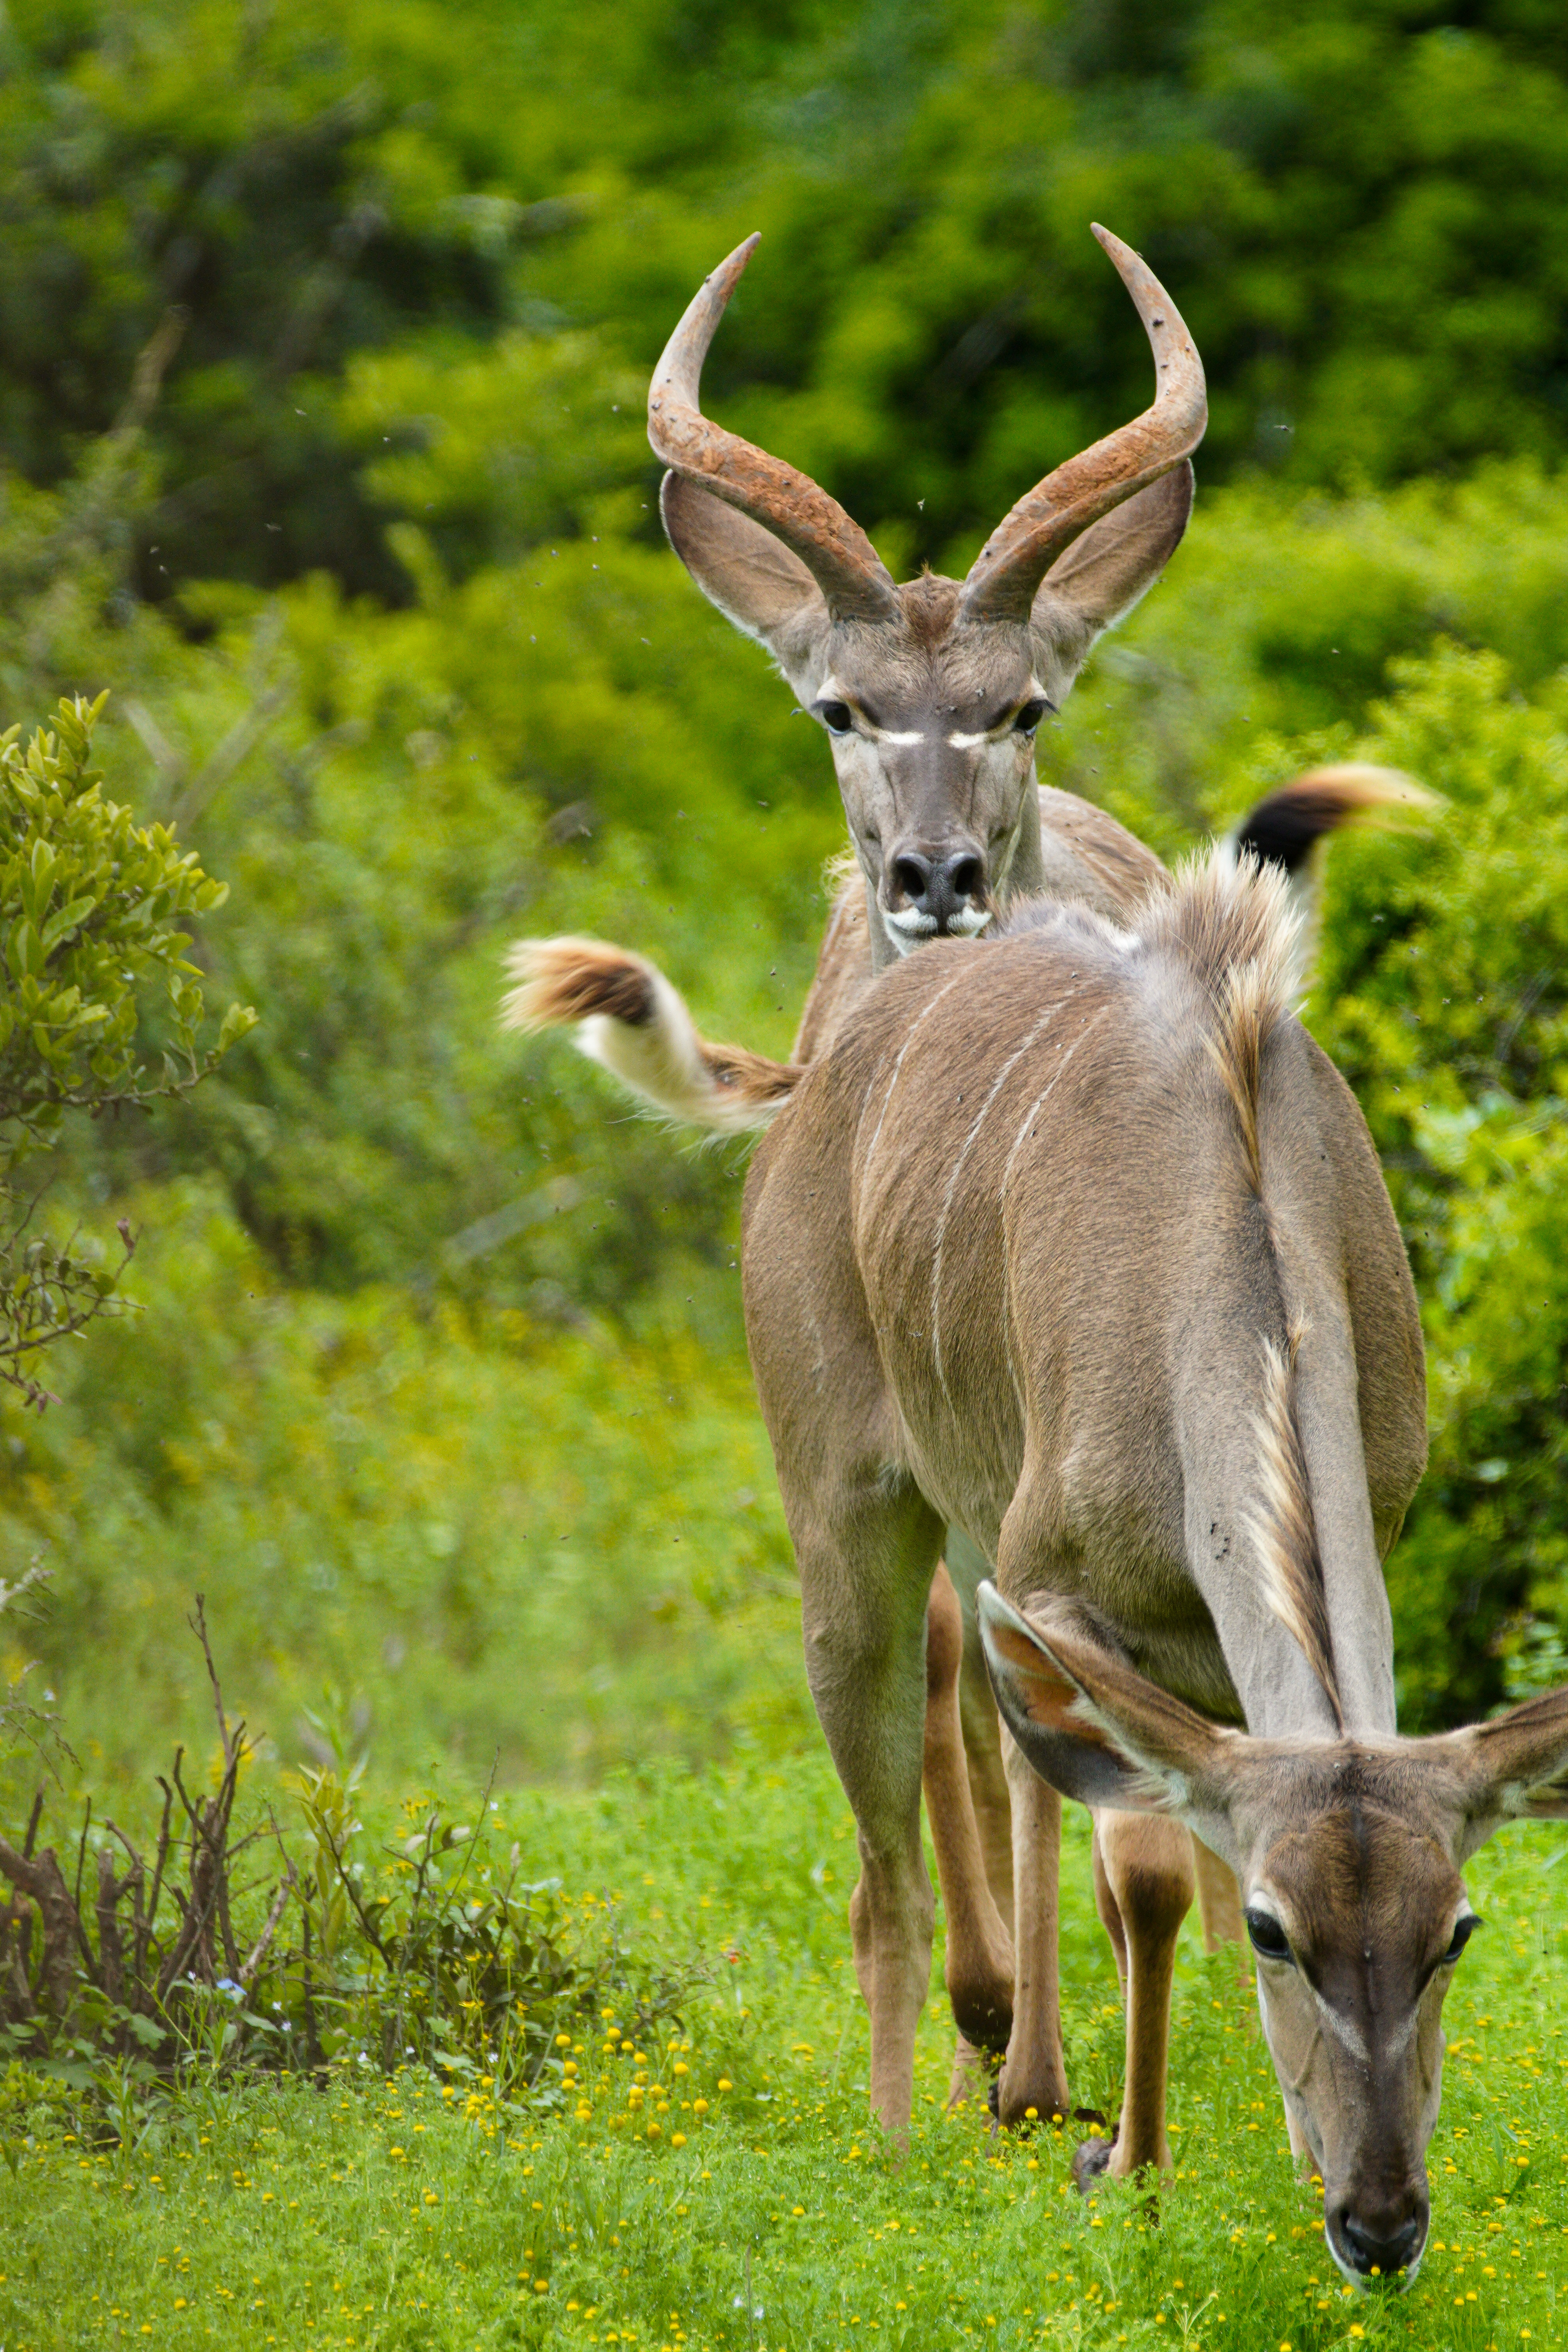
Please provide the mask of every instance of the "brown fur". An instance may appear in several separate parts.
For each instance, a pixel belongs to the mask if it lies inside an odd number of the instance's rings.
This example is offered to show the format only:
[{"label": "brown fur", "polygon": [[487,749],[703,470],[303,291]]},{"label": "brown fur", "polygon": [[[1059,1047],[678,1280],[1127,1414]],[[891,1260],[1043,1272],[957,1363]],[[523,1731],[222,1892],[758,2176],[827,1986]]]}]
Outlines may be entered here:
[{"label": "brown fur", "polygon": [[514,951],[510,967],[520,982],[503,1001],[503,1025],[531,1033],[601,1015],[639,1028],[653,1019],[656,1000],[651,970],[641,960],[605,942],[564,938],[528,944],[526,952]]},{"label": "brown fur", "polygon": [[[746,1304],[753,1360],[802,1571],[811,1685],[871,1854],[859,1931],[919,1916],[918,1882],[901,1880],[900,1708],[923,1706],[924,1677],[900,1697],[900,1629],[929,1580],[943,1518],[967,1528],[1018,1596],[1047,1590],[1121,1646],[1130,1689],[1159,1681],[1170,1725],[1137,1769],[1162,1771],[1202,1706],[1224,1716],[1278,1695],[1331,1740],[1338,1725],[1319,1672],[1275,1608],[1277,1579],[1247,1519],[1281,1490],[1252,1422],[1274,1430],[1259,1337],[1285,1345],[1303,1309],[1320,1306],[1323,1333],[1352,1324],[1370,1391],[1415,1379],[1403,1410],[1383,1413],[1384,1454],[1367,1449],[1380,1519],[1404,1507],[1425,1444],[1414,1304],[1373,1156],[1354,1140],[1354,1108],[1287,1013],[1289,925],[1279,885],[1216,861],[1106,922],[1083,908],[1036,908],[987,945],[922,950],[860,997],[754,1160],[747,1192]],[[1160,2160],[1170,1912],[1191,1893],[1191,1855],[1180,1831],[1140,1843],[1108,1826],[1107,1864],[1130,1904],[1130,2104],[1114,2168]],[[1005,2120],[1067,2095],[1055,2023],[1053,1823],[1014,1769],[1018,1986],[1000,2103]],[[1301,1341],[1311,1404],[1287,1457],[1314,1465],[1286,1498],[1326,1504],[1335,1559],[1356,1543],[1352,1507],[1320,1456],[1326,1401],[1356,1412],[1357,1377],[1310,1335]],[[1235,1106],[1199,1041],[1214,1032],[1236,1060],[1230,976],[1241,961],[1256,973],[1260,1065],[1246,1077],[1264,1199],[1236,1199]],[[872,1973],[875,2103],[896,2121],[912,1976],[885,1958]],[[1361,1639],[1342,1702],[1347,1719],[1393,1719],[1386,1652]],[[1137,1787],[1105,1752],[1082,1792],[1114,1814]],[[1266,1527],[1299,1575],[1315,1558],[1275,1512]],[[1346,1252],[1363,1260],[1357,1307],[1334,1289]],[[1371,1540],[1343,1576],[1379,1584]],[[1242,1612],[1222,1645],[1213,1611]],[[1214,1539],[1188,1549],[1197,1511]]]},{"label": "brown fur", "polygon": [[508,968],[518,984],[502,999],[502,1025],[530,1033],[576,1023],[580,1047],[666,1115],[723,1132],[745,1132],[764,1124],[792,1094],[803,1073],[736,1045],[711,1043],[698,1034],[680,999],[653,966],[626,951],[593,940],[564,938],[516,943],[508,955]]},{"label": "brown fur", "polygon": [[937,646],[948,635],[956,617],[962,591],[959,583],[927,571],[898,591],[900,608],[914,642],[928,650]]}]

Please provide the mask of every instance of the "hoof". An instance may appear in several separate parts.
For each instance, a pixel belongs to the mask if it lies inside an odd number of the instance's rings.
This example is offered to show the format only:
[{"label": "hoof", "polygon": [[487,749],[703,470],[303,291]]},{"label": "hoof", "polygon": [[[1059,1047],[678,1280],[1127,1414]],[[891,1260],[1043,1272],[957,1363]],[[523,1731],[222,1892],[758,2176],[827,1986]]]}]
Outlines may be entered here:
[{"label": "hoof", "polygon": [[956,2111],[971,2100],[990,2097],[994,2113],[994,2068],[986,2053],[977,2049],[961,2035],[956,2043],[947,2100],[948,2112]]},{"label": "hoof", "polygon": [[1101,2176],[1106,2173],[1115,2143],[1108,2138],[1093,2137],[1081,2143],[1074,2153],[1071,2168],[1072,2179],[1080,2194],[1089,2195]]},{"label": "hoof", "polygon": [[956,2030],[972,2046],[996,2059],[1005,2055],[1012,2032],[1011,1997],[996,1998],[962,1991],[949,1996]]},{"label": "hoof", "polygon": [[1002,2115],[1002,2078],[999,2072],[991,2084],[989,2095],[990,2109],[999,2126],[1018,2133],[1031,2133],[1046,2123],[1059,2128],[1071,2114],[1082,2112],[1069,2109],[1066,2100],[1047,2100],[1043,2105],[1029,2101],[1023,2111]]}]

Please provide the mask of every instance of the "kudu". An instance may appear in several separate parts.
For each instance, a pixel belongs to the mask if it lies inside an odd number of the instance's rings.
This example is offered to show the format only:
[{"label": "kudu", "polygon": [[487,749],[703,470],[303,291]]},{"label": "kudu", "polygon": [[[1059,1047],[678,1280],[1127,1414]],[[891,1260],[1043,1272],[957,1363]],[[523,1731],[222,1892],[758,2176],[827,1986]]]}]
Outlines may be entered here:
[{"label": "kudu", "polygon": [[[1459,1870],[1506,1817],[1568,1814],[1568,1692],[1530,1702],[1493,1723],[1434,1739],[1395,1735],[1390,1615],[1381,1570],[1426,1461],[1424,1355],[1409,1270],[1364,1123],[1345,1085],[1293,1016],[1295,921],[1279,876],[1212,852],[1116,925],[1072,904],[1021,901],[975,945],[939,944],[881,975],[809,1069],[747,1065],[758,1124],[773,1116],[746,1181],[744,1286],[748,1339],[800,1570],[809,1683],[858,1828],[862,1875],[850,1907],[858,1972],[872,2018],[872,2105],[891,2130],[910,2116],[914,2032],[928,1978],[933,1909],[919,1838],[931,1580],[947,1522],[965,1527],[996,1570],[980,1593],[986,1654],[1012,1739],[1018,1969],[1003,2113],[1062,2103],[1054,1995],[1055,1791],[1092,1810],[1096,1895],[1126,1987],[1127,2074],[1117,2137],[1080,2152],[1085,2171],[1170,2164],[1163,2117],[1175,1930],[1192,1898],[1191,1832],[1237,1872],[1292,2147],[1321,2171],[1328,2245],[1346,2275],[1415,2271],[1428,2224],[1424,2157],[1440,2097],[1442,1998],[1474,1921]],[[678,999],[617,950],[559,940],[534,964],[532,1016],[629,1022],[638,1052],[701,1048]]]},{"label": "kudu", "polygon": [[[799,702],[828,732],[859,880],[839,892],[795,1044],[795,1060],[811,1060],[874,973],[931,939],[980,934],[1015,894],[1070,898],[1121,916],[1164,870],[1152,852],[1092,803],[1037,782],[1034,749],[1040,722],[1061,708],[1094,643],[1154,585],[1184,533],[1194,498],[1192,456],[1206,427],[1206,393],[1201,360],[1173,302],[1139,256],[1107,229],[1092,227],[1131,296],[1155,359],[1156,397],[1149,411],[1050,471],[1008,512],[962,583],[929,573],[898,586],[858,523],[809,477],[705,418],[700,405],[701,371],[713,334],[759,239],[750,236],[706,279],[671,336],[649,383],[648,440],[667,467],[660,508],[671,544],[698,586],[731,621],[770,650]],[[1408,780],[1350,764],[1315,772],[1263,801],[1238,827],[1237,844],[1305,878],[1316,844],[1330,831],[1407,793]],[[722,1110],[711,1094],[697,1115]]]},{"label": "kudu", "polygon": [[[1093,643],[1153,585],[1184,534],[1194,498],[1191,456],[1205,430],[1206,399],[1202,362],[1173,302],[1138,256],[1107,230],[1094,227],[1149,335],[1157,395],[1145,414],[1050,472],[1007,514],[963,583],[927,574],[899,587],[854,520],[808,477],[701,415],[700,371],[719,320],[759,240],[749,237],[711,274],[681,319],[655,371],[648,396],[649,442],[668,467],[660,503],[670,541],[698,585],[729,618],[771,650],[799,701],[828,732],[858,874],[837,895],[793,1052],[796,1065],[817,1056],[877,971],[932,939],[980,934],[1016,895],[1053,894],[1122,918],[1163,872],[1153,854],[1100,809],[1037,782],[1034,740],[1045,714],[1060,709]],[[932,1591],[932,1711],[959,1708],[970,1788],[996,1918],[974,1924],[979,1944],[1001,1948],[1012,1906],[1008,1800],[973,1612],[984,1560],[956,1529]],[[1305,880],[1322,836],[1408,792],[1388,772],[1346,766],[1308,775],[1262,803],[1238,828],[1237,841]],[[736,1052],[710,1069],[688,1052],[660,1065],[662,1030],[596,1029],[606,1054],[629,1056],[622,1074],[673,1115],[720,1129],[752,1124],[754,1068]],[[962,2031],[999,2047],[1009,2021],[994,1998],[997,1969],[968,1967],[969,1938],[959,1938],[949,1979]],[[1205,1929],[1240,1933],[1234,1887],[1201,1855]],[[962,2043],[953,2095],[971,2079]],[[932,1771],[943,1778],[945,1743],[935,1738]]]},{"label": "kudu", "polygon": [[1010,510],[962,583],[928,573],[899,587],[858,524],[807,476],[704,418],[700,406],[700,370],[719,320],[759,239],[747,238],[704,283],[668,343],[649,386],[648,439],[667,467],[660,504],[671,544],[701,590],[739,626],[770,649],[801,705],[827,730],[863,887],[864,924],[852,918],[828,943],[806,1034],[864,978],[928,939],[981,932],[1010,894],[1050,889],[1089,900],[1148,878],[1152,855],[1110,819],[1066,793],[1038,794],[1034,771],[1035,733],[1047,712],[1060,708],[1095,638],[1152,586],[1184,530],[1194,494],[1190,457],[1205,430],[1206,401],[1202,363],[1175,307],[1136,253],[1100,226],[1093,230],[1126,284],[1153,348],[1158,390],[1149,411],[1051,471]]}]

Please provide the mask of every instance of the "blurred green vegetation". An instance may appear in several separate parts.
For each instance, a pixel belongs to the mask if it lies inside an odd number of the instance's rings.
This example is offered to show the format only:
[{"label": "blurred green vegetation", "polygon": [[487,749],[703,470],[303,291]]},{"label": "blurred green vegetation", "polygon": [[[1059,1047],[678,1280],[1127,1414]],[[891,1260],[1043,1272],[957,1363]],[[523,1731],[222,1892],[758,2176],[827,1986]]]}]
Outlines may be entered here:
[{"label": "blurred green vegetation", "polygon": [[203,1717],[199,1680],[166,1630],[200,1586],[242,1711],[294,1759],[333,1710],[396,1769],[455,1747],[476,1769],[585,1776],[651,1751],[788,1750],[808,1724],[787,1555],[739,1332],[735,1154],[696,1151],[639,1119],[568,1051],[497,1034],[500,950],[519,931],[596,930],[658,958],[710,1033],[786,1049],[822,925],[821,866],[842,831],[825,751],[758,654],[707,608],[658,538],[641,405],[648,364],[700,277],[747,228],[768,232],[712,356],[710,407],[824,478],[897,562],[964,563],[996,515],[1048,465],[1145,403],[1147,352],[1086,224],[1097,215],[1147,249],[1195,330],[1215,392],[1194,524],[1163,585],[1099,655],[1040,756],[1047,778],[1098,798],[1168,855],[1325,753],[1392,759],[1448,797],[1429,832],[1336,848],[1313,1020],[1364,1103],[1415,1258],[1432,1351],[1433,1466],[1392,1568],[1404,1721],[1417,1729],[1564,1675],[1568,1287],[1559,1265],[1568,925],[1568,385],[1563,23],[1522,0],[1458,11],[1405,5],[886,9],[385,5],[14,4],[0,37],[0,207],[13,263],[0,298],[0,717],[37,720],[63,691],[113,692],[94,742],[111,797],[177,832],[233,889],[195,945],[213,1001],[254,1003],[262,1021],[199,1093],[151,1123],[102,1123],[66,1151],[42,1229],[138,1230],[137,1316],[50,1371],[61,1405],[0,1423],[0,1578],[43,1553],[56,1570],[47,1613],[6,1636],[115,1772]]},{"label": "blurred green vegetation", "polygon": [[[36,1197],[17,1178],[57,1141],[67,1113],[119,1116],[188,1094],[256,1022],[253,1010],[231,1006],[213,1045],[199,1041],[205,1010],[198,971],[183,955],[192,942],[178,922],[222,906],[227,887],[202,874],[193,852],[180,853],[170,827],[136,828],[130,810],[105,800],[90,760],[90,731],[107,696],[60,700],[52,728],[37,730],[24,747],[17,726],[0,735],[0,932],[5,938],[8,987],[0,1002],[0,1377],[39,1409],[50,1399],[36,1377],[39,1354],[113,1310],[113,1291],[134,1246],[128,1226],[121,1225],[121,1266],[110,1266],[96,1249],[61,1248],[30,1231]],[[151,996],[162,1015],[162,1051],[155,1065],[142,1015]]]}]

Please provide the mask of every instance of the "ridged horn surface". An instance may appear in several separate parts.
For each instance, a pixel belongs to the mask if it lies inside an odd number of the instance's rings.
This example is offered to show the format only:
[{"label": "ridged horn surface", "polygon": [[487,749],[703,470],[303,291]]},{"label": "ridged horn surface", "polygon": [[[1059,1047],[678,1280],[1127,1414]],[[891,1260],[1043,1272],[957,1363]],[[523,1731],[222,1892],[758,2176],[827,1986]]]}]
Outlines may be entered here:
[{"label": "ridged horn surface", "polygon": [[700,411],[701,366],[731,294],[760,240],[754,234],[737,247],[705,281],[678,325],[653,374],[648,395],[648,438],[657,457],[680,477],[715,495],[773,532],[811,570],[835,619],[885,620],[898,615],[894,582],[862,530],[829,495],[801,471],[710,422]]},{"label": "ridged horn surface", "polygon": [[966,579],[960,608],[967,620],[1027,622],[1036,592],[1050,565],[1076,538],[1110,509],[1181,463],[1201,442],[1207,421],[1206,389],[1201,360],[1178,310],[1140,256],[1097,223],[1092,230],[1125,283],[1149,337],[1156,367],[1157,398],[1144,414],[1057,467],[1016,504],[984,548]]}]

